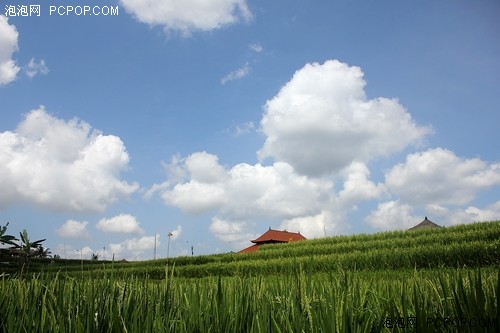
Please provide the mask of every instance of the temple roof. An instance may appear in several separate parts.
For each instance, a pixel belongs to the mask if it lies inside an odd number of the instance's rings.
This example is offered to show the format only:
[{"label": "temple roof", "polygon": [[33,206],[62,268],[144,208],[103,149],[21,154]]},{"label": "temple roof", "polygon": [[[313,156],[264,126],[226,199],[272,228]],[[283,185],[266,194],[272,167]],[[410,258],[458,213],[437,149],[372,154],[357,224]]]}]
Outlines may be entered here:
[{"label": "temple roof", "polygon": [[256,243],[238,252],[241,253],[248,253],[252,252],[257,251],[262,244],[271,243],[285,243],[304,240],[307,239],[299,233],[301,232],[296,233],[284,231],[274,230],[269,227],[269,230],[262,235],[256,239],[250,242]]},{"label": "temple roof", "polygon": [[255,240],[250,241],[257,244],[259,243],[274,242],[287,242],[305,240],[306,238],[300,234],[300,232],[296,233],[284,231],[270,229]]},{"label": "temple roof", "polygon": [[438,228],[442,227],[440,226],[435,223],[431,221],[426,217],[425,218],[421,223],[420,223],[413,227],[408,229],[409,230],[419,229],[426,228]]}]

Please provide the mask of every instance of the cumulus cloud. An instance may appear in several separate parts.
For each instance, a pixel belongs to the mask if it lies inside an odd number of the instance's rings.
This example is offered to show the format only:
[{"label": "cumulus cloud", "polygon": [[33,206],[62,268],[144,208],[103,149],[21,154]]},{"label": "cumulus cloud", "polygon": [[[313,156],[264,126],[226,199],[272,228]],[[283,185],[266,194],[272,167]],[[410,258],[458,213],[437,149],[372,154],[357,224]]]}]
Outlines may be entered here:
[{"label": "cumulus cloud", "polygon": [[246,246],[248,246],[249,240],[253,239],[257,237],[257,235],[248,232],[249,228],[248,223],[239,221],[231,221],[223,219],[217,217],[213,217],[209,230],[218,238],[231,245],[233,248],[240,249]]},{"label": "cumulus cloud", "polygon": [[366,217],[365,221],[372,226],[383,230],[396,229],[405,229],[415,225],[422,220],[423,216],[415,216],[414,211],[424,212],[437,218],[436,222],[441,225],[448,225],[478,221],[494,220],[500,218],[500,203],[498,202],[485,208],[480,208],[473,206],[463,206],[474,200],[480,191],[500,184],[500,164],[490,164],[478,158],[467,159],[459,157],[451,151],[441,148],[434,148],[426,151],[409,154],[405,162],[396,165],[385,174],[385,188],[389,194],[397,199],[379,204],[376,210]]},{"label": "cumulus cloud", "polygon": [[[412,226],[423,220],[423,211],[430,212],[436,216],[453,216],[458,220],[494,217],[497,211],[497,205],[485,208],[465,207],[480,191],[499,184],[499,164],[489,164],[479,159],[463,159],[446,150],[439,148],[408,155],[405,163],[398,164],[386,172],[384,184],[371,179],[370,162],[375,159],[390,155],[419,144],[432,131],[430,127],[418,125],[396,99],[383,98],[368,99],[364,90],[365,83],[361,69],[331,59],[323,64],[308,64],[296,72],[290,81],[283,86],[277,95],[266,103],[260,125],[266,141],[257,153],[259,164],[240,163],[232,166],[221,165],[217,156],[204,152],[194,153],[185,158],[176,155],[166,167],[168,175],[164,183],[153,186],[147,193],[159,192],[166,204],[179,208],[184,212],[192,214],[213,214],[209,230],[221,240],[235,244],[243,244],[255,236],[253,228],[259,227],[258,233],[262,233],[262,224],[266,227],[279,224],[280,228],[300,232],[309,238],[338,234],[346,228],[346,215],[363,202],[379,205],[363,220],[374,228],[383,230],[404,229]],[[442,219],[443,224],[453,223],[447,219]]]},{"label": "cumulus cloud", "polygon": [[30,58],[32,59],[29,61],[28,65],[25,66],[24,70],[26,74],[29,78],[32,78],[39,74],[44,75],[48,74],[49,70],[45,63],[45,59],[44,61],[43,59],[38,62],[36,62],[34,58]]},{"label": "cumulus cloud", "polygon": [[343,206],[355,208],[355,204],[360,201],[365,200],[376,199],[386,193],[386,189],[384,184],[375,184],[373,181],[369,180],[370,172],[367,166],[363,163],[357,162],[354,162],[340,172],[344,178],[344,184],[342,189],[339,194],[339,201]]},{"label": "cumulus cloud", "polygon": [[139,259],[147,252],[153,253],[154,248],[156,243],[157,249],[160,245],[160,235],[154,235],[152,236],[145,236],[140,238],[136,238],[128,239],[120,243],[116,243],[110,244],[109,248],[109,252],[116,258]]},{"label": "cumulus cloud", "polygon": [[57,246],[56,251],[58,253],[62,253],[64,257],[64,258],[71,259],[91,259],[91,255],[95,253],[93,249],[89,246],[85,246],[79,249],[76,249],[70,245],[67,245],[61,244]]},{"label": "cumulus cloud", "polygon": [[335,226],[334,219],[331,212],[323,211],[316,215],[301,217],[297,217],[283,221],[280,226],[281,229],[286,230],[292,232],[299,232],[307,238],[315,238],[324,237],[328,234],[330,235],[337,231]]},{"label": "cumulus cloud", "polygon": [[413,207],[398,200],[388,201],[389,202],[380,203],[375,211],[371,212],[371,214],[365,218],[365,221],[373,227],[384,230],[406,229],[415,225],[420,222],[417,217],[413,216]]},{"label": "cumulus cloud", "polygon": [[176,229],[170,232],[171,234],[171,240],[175,240],[179,238],[182,234],[182,227],[181,225],[177,225]]},{"label": "cumulus cloud", "polygon": [[218,208],[224,204],[225,198],[224,188],[218,184],[208,184],[195,181],[191,181],[187,183],[178,184],[170,191],[164,191],[162,195],[163,199],[168,203],[179,208],[183,211],[188,213],[199,214]]},{"label": "cumulus cloud", "polygon": [[[371,159],[400,151],[409,145],[416,144],[430,132],[430,128],[418,126],[397,100],[384,98],[370,100],[365,96],[363,74],[359,67],[351,67],[334,59],[321,64],[308,64],[296,73],[274,98],[266,102],[260,128],[266,137],[264,145],[257,153],[262,163],[253,164],[241,163],[228,168],[219,165],[218,158],[205,152],[193,154],[184,159],[176,158],[169,168],[176,176],[177,181],[155,186],[167,204],[177,207],[185,212],[197,214],[213,212],[214,216],[211,229],[221,239],[235,238],[239,229],[251,221],[274,219],[288,229],[299,228],[306,236],[315,237],[341,230],[343,217],[347,211],[355,209],[358,202],[377,199],[388,194],[385,185],[371,181],[368,163]],[[334,179],[342,180],[343,187],[339,193],[334,190]],[[262,164],[267,157],[275,159],[271,165]]]},{"label": "cumulus cloud", "polygon": [[134,16],[139,21],[147,24],[163,26],[166,31],[180,31],[182,34],[187,35],[194,31],[210,31],[243,20],[247,21],[251,19],[252,15],[247,5],[245,0],[214,0],[210,1],[188,0],[120,0],[120,3],[125,7],[126,11]]},{"label": "cumulus cloud", "polygon": [[243,163],[236,165],[228,170],[220,165],[216,156],[204,152],[192,154],[185,159],[181,167],[186,170],[188,180],[177,184],[169,189],[163,191],[162,196],[166,203],[177,207],[188,213],[197,214],[215,210],[237,219],[244,219],[258,215],[270,217],[282,217],[287,218],[299,215],[306,215],[317,210],[323,202],[329,200],[329,192],[333,186],[331,182],[320,181],[296,174],[291,166],[285,163],[277,162],[271,166],[253,165]]},{"label": "cumulus cloud", "polygon": [[490,164],[478,158],[468,159],[458,157],[451,151],[440,148],[436,148],[408,155],[405,162],[394,166],[386,175],[386,184],[390,190],[406,202],[415,205],[463,205],[473,200],[479,191],[500,184],[500,164]]},{"label": "cumulus cloud", "polygon": [[8,19],[6,16],[0,15],[0,86],[5,85],[15,80],[20,69],[17,65],[15,60],[12,59],[13,54],[18,50],[18,35],[19,35],[15,26],[8,23]]},{"label": "cumulus cloud", "polygon": [[120,173],[128,167],[129,156],[120,138],[112,135],[104,135],[96,130],[92,130],[89,124],[77,119],[67,121],[59,119],[47,113],[43,106],[28,113],[15,130],[0,133],[0,187],[3,189],[0,194],[0,209],[22,202],[53,210],[80,212],[102,212],[109,206],[137,190],[138,184],[130,184],[120,179]]},{"label": "cumulus cloud", "polygon": [[300,173],[311,176],[319,176],[339,171],[353,162],[366,162],[376,157],[388,155],[400,151],[409,145],[417,143],[430,132],[430,128],[418,126],[413,120],[411,116],[397,100],[385,98],[369,99],[365,96],[363,73],[359,67],[351,67],[336,60],[330,60],[322,64],[308,64],[296,72],[290,81],[282,87],[278,94],[265,104],[265,110],[261,123],[262,131],[266,136],[265,144],[257,153],[261,160],[269,157],[289,163]]},{"label": "cumulus cloud", "polygon": [[231,72],[221,79],[221,84],[226,84],[227,82],[241,79],[247,76],[250,72],[250,67],[248,63],[248,61],[245,65]]},{"label": "cumulus cloud", "polygon": [[281,162],[277,162],[270,166],[264,166],[260,164],[253,165],[242,163],[236,165],[228,169],[219,164],[217,156],[203,152],[191,154],[186,159],[175,159],[176,167],[169,167],[179,174],[183,174],[185,178],[176,184],[166,188],[162,187],[161,195],[167,204],[177,207],[187,213],[196,214],[206,213],[211,211],[214,215],[210,229],[217,237],[233,244],[239,243],[240,236],[248,241],[247,234],[238,236],[239,231],[251,221],[270,218],[278,221],[300,217],[314,216],[319,214],[334,201],[332,194],[333,183],[327,180],[311,179],[305,176],[297,174],[289,164]]},{"label": "cumulus cloud", "polygon": [[140,228],[139,223],[133,215],[127,214],[120,214],[120,215],[107,219],[102,219],[97,223],[96,227],[101,230],[105,232],[114,233],[128,233],[143,234],[144,232],[142,228]]},{"label": "cumulus cloud", "polygon": [[491,205],[490,205],[483,209],[474,206],[470,206],[463,210],[457,210],[449,213],[450,217],[446,224],[454,224],[469,223],[473,222],[490,221],[500,220],[500,201],[498,201]]},{"label": "cumulus cloud", "polygon": [[56,231],[59,236],[67,238],[88,238],[91,236],[90,235],[86,228],[88,224],[88,222],[84,221],[80,222],[73,220],[68,220],[59,228]]}]

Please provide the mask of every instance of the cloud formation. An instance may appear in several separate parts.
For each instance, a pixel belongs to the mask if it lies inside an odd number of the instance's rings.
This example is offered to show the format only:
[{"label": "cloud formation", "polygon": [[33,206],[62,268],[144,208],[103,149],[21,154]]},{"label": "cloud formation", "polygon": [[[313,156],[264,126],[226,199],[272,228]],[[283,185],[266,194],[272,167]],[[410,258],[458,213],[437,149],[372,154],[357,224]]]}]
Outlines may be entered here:
[{"label": "cloud formation", "polygon": [[248,75],[250,71],[250,67],[248,63],[248,61],[245,65],[231,72],[221,79],[221,84],[223,85],[230,81],[238,80],[243,78]]},{"label": "cloud formation", "polygon": [[117,258],[136,259],[140,259],[143,254],[147,252],[153,253],[154,248],[156,243],[157,249],[160,245],[160,235],[154,235],[152,236],[145,236],[140,238],[136,238],[128,239],[120,243],[114,243],[109,245],[109,255]]},{"label": "cloud formation", "polygon": [[214,217],[209,228],[212,233],[218,238],[227,243],[231,244],[231,246],[238,249],[248,246],[250,240],[257,238],[257,234],[248,233],[249,227],[248,223],[244,222],[232,221],[226,220],[216,217]]},{"label": "cloud formation", "polygon": [[242,163],[231,166],[220,165],[218,156],[203,152],[196,152],[186,157],[174,156],[171,163],[165,166],[168,176],[164,183],[154,185],[147,193],[159,192],[166,204],[176,207],[189,214],[212,214],[210,230],[215,236],[240,248],[256,235],[253,228],[259,227],[259,235],[267,225],[300,233],[309,238],[338,234],[348,229],[346,217],[364,203],[376,204],[377,208],[364,217],[364,222],[378,230],[405,229],[421,221],[425,212],[441,217],[441,224],[498,218],[500,204],[493,204],[483,209],[472,206],[465,207],[479,192],[500,184],[500,165],[488,163],[477,158],[469,159],[459,157],[449,150],[438,148],[408,154],[405,162],[396,165],[385,172],[385,183],[371,180],[370,164],[374,159],[392,155],[410,147],[418,147],[424,138],[433,131],[429,126],[419,126],[396,99],[381,98],[367,99],[364,89],[365,83],[361,69],[331,59],[323,64],[308,64],[298,71],[265,106],[260,129],[265,136],[265,143],[257,153],[261,163],[252,164]]},{"label": "cloud formation", "polygon": [[369,214],[365,219],[366,222],[372,226],[379,229],[385,230],[406,229],[417,224],[418,217],[413,216],[413,207],[408,204],[403,203],[397,200],[390,201],[378,204],[378,208]]},{"label": "cloud formation", "polygon": [[182,234],[182,230],[183,230],[181,225],[177,225],[175,230],[170,231],[171,235],[171,240],[175,240],[179,238]]},{"label": "cloud formation", "polygon": [[[270,166],[264,166],[260,164],[253,165],[242,163],[236,165],[228,169],[219,164],[217,156],[204,152],[198,152],[187,157],[174,159],[171,165],[167,166],[167,170],[173,170],[177,180],[168,186],[156,186],[166,204],[176,207],[189,214],[202,214],[210,212],[214,214],[211,224],[210,229],[218,238],[235,246],[248,242],[248,236],[256,236],[250,232],[240,232],[257,221],[263,219],[286,220],[301,217],[315,216],[321,214],[325,207],[329,207],[335,200],[332,196],[333,183],[329,181],[308,178],[295,172],[291,166],[282,162],[277,162]],[[304,234],[310,237],[315,236],[307,230]]]},{"label": "cloud formation", "polygon": [[15,60],[12,59],[13,54],[18,50],[18,35],[19,35],[15,26],[8,23],[8,19],[5,15],[0,15],[0,86],[5,85],[15,80],[20,69],[17,65]]},{"label": "cloud formation", "polygon": [[68,220],[59,228],[56,231],[59,236],[67,238],[89,238],[90,236],[86,228],[88,224],[86,221],[80,222],[73,220]]},{"label": "cloud formation", "polygon": [[236,165],[228,170],[219,164],[217,156],[203,152],[193,154],[182,160],[177,167],[184,170],[186,179],[163,191],[162,196],[166,203],[177,207],[187,213],[198,214],[216,210],[225,215],[238,219],[246,219],[257,215],[269,217],[289,217],[306,214],[317,209],[322,201],[328,200],[328,192],[333,184],[312,179],[296,174],[291,166],[285,163],[277,162],[271,166],[253,165],[243,163]]},{"label": "cloud formation", "polygon": [[179,31],[186,36],[195,31],[210,31],[243,20],[247,21],[251,19],[252,15],[247,5],[245,0],[215,0],[209,1],[187,0],[120,0],[120,2],[125,8],[127,12],[131,14],[141,22],[151,25],[158,25],[163,26],[166,31]]},{"label": "cloud formation", "polygon": [[306,65],[295,73],[290,81],[282,87],[278,94],[266,103],[265,110],[261,123],[262,131],[266,136],[265,144],[257,154],[262,161],[268,157],[289,163],[299,173],[311,176],[318,176],[338,172],[353,162],[367,162],[374,158],[398,152],[412,144],[416,144],[430,132],[430,128],[418,126],[413,120],[411,116],[397,100],[385,98],[369,99],[365,96],[363,73],[359,67],[349,66],[336,60],[330,60],[322,64],[315,63]]},{"label": "cloud formation", "polygon": [[500,164],[490,164],[478,158],[468,159],[458,157],[451,151],[441,148],[437,148],[408,155],[405,162],[394,166],[386,175],[386,183],[389,189],[407,203],[414,205],[461,205],[466,204],[475,198],[476,194],[480,191],[496,185],[500,185]]},{"label": "cloud formation", "polygon": [[463,206],[470,203],[481,191],[500,184],[500,164],[490,164],[478,158],[467,159],[459,157],[451,151],[441,148],[434,148],[426,151],[413,153],[408,155],[405,162],[396,165],[385,174],[385,187],[388,193],[397,199],[381,203],[364,221],[376,228],[384,230],[395,229],[405,229],[414,225],[424,217],[413,215],[416,209],[422,210],[427,214],[437,217],[441,225],[446,225],[498,219],[500,215],[500,206],[498,202],[483,209],[473,206]]},{"label": "cloud formation", "polygon": [[96,228],[109,233],[127,233],[144,234],[144,229],[140,228],[139,223],[133,215],[127,214],[120,214],[120,215],[107,219],[102,219],[97,223]]},{"label": "cloud formation", "polygon": [[49,70],[45,63],[45,59],[42,59],[38,62],[36,62],[34,58],[31,58],[31,59],[28,64],[24,67],[24,71],[26,75],[30,78],[32,78],[36,76],[37,75],[44,75],[48,74]]},{"label": "cloud formation", "polygon": [[44,209],[61,211],[82,212],[101,212],[114,203],[128,196],[138,189],[138,185],[129,183],[120,179],[120,173],[128,167],[129,156],[122,141],[116,136],[103,134],[96,130],[92,130],[89,124],[77,119],[67,121],[59,119],[47,113],[44,107],[28,112],[15,131],[0,132],[0,187],[4,190],[0,191],[0,209],[23,202],[36,205]]}]

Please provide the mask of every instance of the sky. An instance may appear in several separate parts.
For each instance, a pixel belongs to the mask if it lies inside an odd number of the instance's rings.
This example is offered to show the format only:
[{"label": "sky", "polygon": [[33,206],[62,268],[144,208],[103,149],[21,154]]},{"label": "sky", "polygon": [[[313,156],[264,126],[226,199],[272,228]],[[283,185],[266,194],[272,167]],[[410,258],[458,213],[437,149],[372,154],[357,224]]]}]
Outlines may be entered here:
[{"label": "sky", "polygon": [[25,228],[32,239],[46,238],[44,245],[63,258],[87,258],[96,253],[102,258],[136,260],[240,251],[269,228],[298,232],[309,238],[406,229],[421,222],[425,216],[442,226],[500,219],[500,106],[500,4],[499,0],[385,1],[335,0],[287,1],[235,0],[58,0],[0,0],[0,226],[9,222],[8,233],[16,235]]}]

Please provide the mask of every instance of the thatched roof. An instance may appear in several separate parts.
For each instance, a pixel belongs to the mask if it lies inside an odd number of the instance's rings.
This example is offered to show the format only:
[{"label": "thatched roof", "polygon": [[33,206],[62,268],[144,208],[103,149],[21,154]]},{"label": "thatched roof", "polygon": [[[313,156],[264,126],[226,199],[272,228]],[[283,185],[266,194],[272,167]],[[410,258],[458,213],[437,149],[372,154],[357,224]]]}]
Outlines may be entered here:
[{"label": "thatched roof", "polygon": [[408,229],[409,230],[421,229],[428,228],[441,228],[441,226],[440,226],[435,223],[431,221],[426,217],[425,218],[421,223],[420,223],[413,227]]}]

